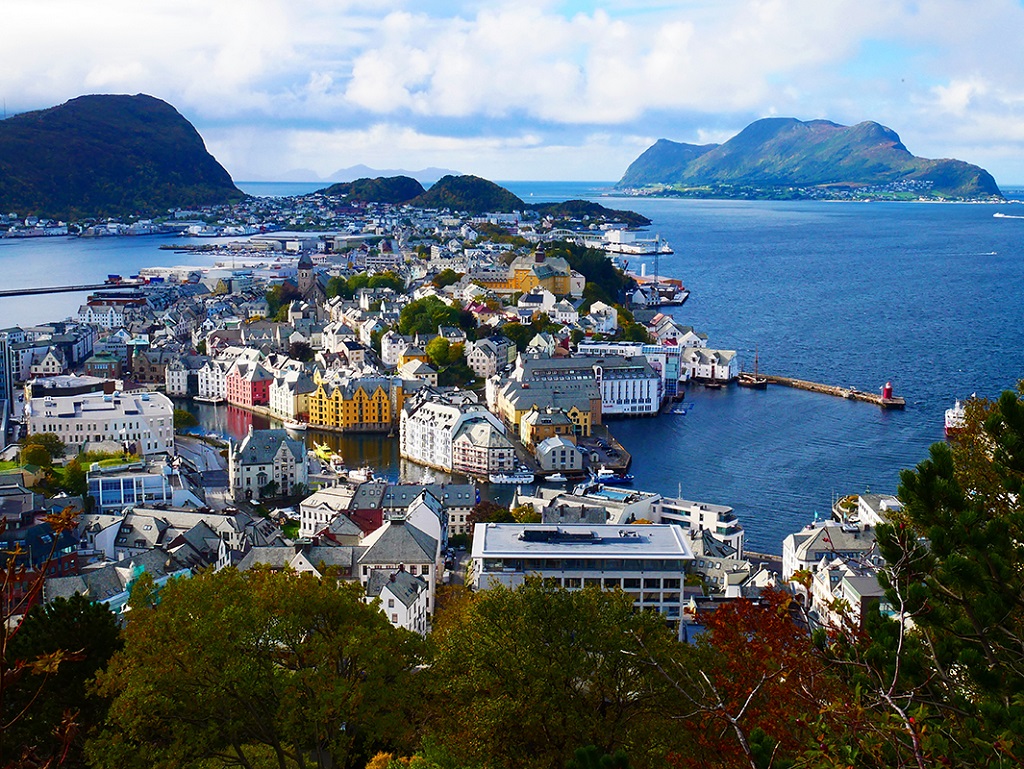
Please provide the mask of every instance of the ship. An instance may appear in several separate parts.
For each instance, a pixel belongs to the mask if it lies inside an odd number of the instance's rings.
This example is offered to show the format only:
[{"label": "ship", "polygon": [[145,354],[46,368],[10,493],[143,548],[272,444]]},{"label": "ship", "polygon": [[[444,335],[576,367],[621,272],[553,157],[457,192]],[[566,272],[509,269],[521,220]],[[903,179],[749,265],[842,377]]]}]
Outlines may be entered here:
[{"label": "ship", "polygon": [[754,370],[753,373],[745,372],[740,372],[737,377],[737,384],[742,387],[763,390],[767,388],[768,381],[766,377],[758,374],[758,353],[755,348]]},{"label": "ship", "polygon": [[595,472],[592,471],[592,479],[597,483],[605,485],[628,485],[633,483],[634,479],[633,475],[608,469],[603,465]]},{"label": "ship", "polygon": [[962,432],[966,427],[966,414],[964,405],[960,400],[956,400],[954,406],[945,411],[944,420],[944,433],[947,438],[953,437]]},{"label": "ship", "polygon": [[535,478],[534,473],[525,468],[520,468],[512,473],[493,473],[488,476],[488,480],[493,484],[505,484],[526,485],[534,483]]}]

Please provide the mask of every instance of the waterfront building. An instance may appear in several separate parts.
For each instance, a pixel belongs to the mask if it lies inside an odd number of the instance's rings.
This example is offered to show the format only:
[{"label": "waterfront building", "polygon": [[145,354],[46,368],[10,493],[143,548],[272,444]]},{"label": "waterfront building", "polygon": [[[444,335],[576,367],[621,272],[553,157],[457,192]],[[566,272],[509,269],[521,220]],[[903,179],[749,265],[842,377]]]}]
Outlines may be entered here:
[{"label": "waterfront building", "polygon": [[599,388],[602,416],[639,416],[658,414],[662,398],[661,377],[643,357],[629,358],[618,356],[563,358],[542,358],[519,355],[512,378],[533,388],[538,382],[552,384],[560,391],[588,382],[596,382]]},{"label": "waterfront building", "polygon": [[669,344],[684,348],[695,347],[707,347],[707,334],[696,332],[692,327],[681,325],[670,315],[658,312],[647,325],[648,331],[656,342],[660,344]]},{"label": "waterfront building", "polygon": [[563,436],[552,436],[541,441],[535,446],[534,453],[541,470],[545,472],[559,472],[565,474],[580,474],[583,470],[583,454],[577,447],[573,441]]},{"label": "waterfront building", "polygon": [[305,445],[301,441],[293,438],[284,430],[254,430],[250,429],[248,435],[239,443],[229,442],[229,471],[230,493],[236,499],[259,500],[268,484],[275,484],[276,490],[273,495],[288,495],[297,486],[308,486],[308,474]]},{"label": "waterfront building", "polygon": [[90,302],[80,307],[76,316],[77,322],[91,325],[106,329],[115,329],[125,326],[125,314],[123,305],[117,304],[106,304],[98,302]]},{"label": "waterfront building", "polygon": [[570,590],[592,587],[623,590],[633,601],[636,608],[658,611],[678,631],[683,611],[683,582],[693,556],[683,530],[676,526],[651,524],[646,525],[598,524],[568,525],[528,524],[476,524],[474,531],[472,557],[472,585],[479,590],[499,585],[514,588],[530,577],[536,577]]},{"label": "waterfront building", "polygon": [[310,394],[316,390],[317,386],[312,377],[302,370],[286,369],[276,373],[269,387],[268,395],[270,412],[285,419],[296,420],[308,419]]},{"label": "waterfront building", "polygon": [[[483,468],[500,467],[504,470],[514,468],[514,452],[508,439],[503,440],[505,429],[501,422],[482,405],[475,403],[461,403],[442,400],[441,394],[427,390],[418,397],[407,402],[400,415],[400,454],[403,458],[448,472],[461,471],[482,475],[493,471]],[[469,425],[478,425],[478,429],[470,429]],[[456,449],[456,437],[461,439]]]},{"label": "waterfront building", "polygon": [[684,351],[683,361],[690,378],[703,382],[724,383],[733,381],[740,373],[739,359],[736,352],[732,350],[714,350],[703,348],[689,348]]},{"label": "waterfront building", "polygon": [[270,385],[273,380],[273,375],[261,362],[240,358],[232,364],[225,377],[226,397],[227,402],[245,408],[250,408],[258,405],[265,406],[269,404],[269,395]]},{"label": "waterfront building", "polygon": [[322,426],[345,432],[389,432],[395,427],[397,416],[405,403],[407,392],[416,388],[420,384],[391,376],[372,376],[349,378],[341,377],[331,380],[315,377],[315,389],[308,394],[308,412],[311,425]]},{"label": "waterfront building", "polygon": [[487,393],[489,401],[493,397],[493,410],[516,435],[520,434],[522,418],[535,409],[542,411],[550,410],[563,412],[573,425],[572,432],[578,437],[589,437],[592,433],[592,426],[602,424],[601,398],[599,386],[595,380],[579,380],[522,382],[512,379],[499,388],[499,382],[495,376],[487,380]]},{"label": "waterfront building", "polygon": [[612,341],[604,342],[582,341],[578,344],[576,355],[586,357],[596,357],[617,356],[625,358],[644,358],[659,376],[661,388],[665,398],[675,398],[680,392],[679,384],[689,379],[690,370],[683,364],[684,348],[672,342],[653,344],[647,344],[639,342],[618,342]]},{"label": "waterfront building", "polygon": [[738,558],[744,558],[745,532],[734,512],[732,507],[678,498],[660,497],[652,508],[651,520],[679,525],[692,532],[707,531],[717,540],[730,548]]},{"label": "waterfront building", "polygon": [[532,450],[539,444],[549,438],[557,436],[565,437],[569,443],[575,444],[575,427],[573,421],[560,409],[549,407],[542,409],[534,407],[520,418],[520,428],[519,432],[520,440],[526,448]]},{"label": "waterfront building", "polygon": [[32,397],[26,404],[29,434],[48,432],[57,434],[73,452],[79,452],[87,443],[112,442],[120,445],[129,444],[128,448],[135,453],[147,455],[158,454],[174,454],[173,406],[169,398],[160,393],[93,392],[74,395],[41,395]]}]

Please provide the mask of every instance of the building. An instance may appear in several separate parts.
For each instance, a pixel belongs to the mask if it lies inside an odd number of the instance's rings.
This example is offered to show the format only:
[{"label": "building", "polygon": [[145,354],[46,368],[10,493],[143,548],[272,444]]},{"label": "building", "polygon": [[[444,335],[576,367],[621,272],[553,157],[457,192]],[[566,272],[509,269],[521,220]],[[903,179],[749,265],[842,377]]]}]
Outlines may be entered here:
[{"label": "building", "polygon": [[734,350],[713,350],[705,348],[692,347],[685,350],[683,357],[684,365],[688,371],[689,377],[700,382],[726,383],[734,380],[740,372],[739,358]]},{"label": "building", "polygon": [[583,473],[583,454],[577,447],[573,440],[567,437],[559,435],[554,435],[543,440],[537,444],[534,450],[541,472],[558,472],[569,475]]},{"label": "building", "polygon": [[299,420],[308,420],[310,394],[316,390],[317,386],[313,379],[303,371],[291,369],[277,372],[269,387],[269,407],[271,412],[286,419]]},{"label": "building", "polygon": [[391,377],[370,377],[342,378],[331,380],[319,379],[314,390],[308,394],[309,424],[347,432],[390,432],[396,425],[397,417],[405,403],[407,389],[417,387],[418,383]]},{"label": "building", "polygon": [[238,444],[229,441],[229,470],[230,492],[235,499],[246,499],[257,500],[267,493],[266,486],[275,483],[276,489],[270,496],[290,494],[296,486],[308,486],[308,475],[305,446],[301,441],[290,437],[285,430],[254,430],[250,429],[249,434]]},{"label": "building", "polygon": [[873,566],[876,570],[884,566],[884,560],[878,552],[874,531],[871,527],[862,527],[855,524],[842,524],[831,520],[810,524],[801,531],[787,536],[783,542],[782,578],[787,581],[798,571],[816,572],[823,562],[838,558]]},{"label": "building", "polygon": [[88,493],[94,500],[94,511],[102,513],[119,513],[136,505],[169,505],[177,507],[191,506],[197,508],[205,506],[205,502],[173,466],[167,464],[147,465],[144,461],[109,467],[102,467],[95,463],[87,473]]},{"label": "building", "polygon": [[635,608],[659,611],[678,630],[683,608],[683,580],[693,556],[681,528],[670,525],[620,525],[598,524],[569,525],[529,524],[477,524],[474,531],[472,558],[472,583],[477,590],[499,585],[515,588],[533,575],[570,590],[593,586],[605,589],[621,589],[633,600]]},{"label": "building", "polygon": [[661,497],[653,507],[651,520],[678,525],[691,532],[707,531],[716,539],[731,548],[739,559],[744,557],[745,532],[731,507],[679,498]]},{"label": "building", "polygon": [[[448,472],[461,471],[484,475],[483,466],[514,468],[514,451],[510,454],[511,444],[507,439],[501,440],[495,436],[504,436],[505,428],[498,419],[480,404],[444,402],[439,395],[426,390],[422,395],[406,403],[400,415],[400,454],[403,458]],[[456,449],[456,437],[460,440]],[[480,426],[474,430],[471,425]]]},{"label": "building", "polygon": [[537,408],[532,409],[521,417],[519,434],[522,442],[528,449],[533,449],[539,444],[549,438],[560,436],[567,438],[571,443],[575,444],[575,424],[562,410],[549,407],[542,410]]},{"label": "building", "polygon": [[234,362],[225,377],[226,395],[227,402],[247,409],[257,405],[265,406],[269,404],[269,392],[274,376],[266,367],[259,362],[240,358]]},{"label": "building", "polygon": [[427,598],[429,593],[429,584],[420,577],[413,576],[400,567],[398,570],[376,569],[372,570],[366,583],[366,602],[371,603],[378,601],[378,606],[394,627],[407,629],[424,637],[429,630]]},{"label": "building", "polygon": [[440,542],[406,520],[404,516],[398,515],[387,521],[363,540],[364,550],[358,559],[358,578],[365,588],[374,570],[384,570],[390,573],[399,570],[406,570],[410,575],[422,578],[427,585],[425,607],[429,617],[435,606],[436,587],[443,573],[444,564],[443,553]]},{"label": "building", "polygon": [[49,432],[57,434],[74,453],[80,451],[87,442],[112,442],[126,446],[131,452],[145,455],[174,453],[173,405],[169,398],[160,393],[93,392],[76,395],[42,395],[34,397],[26,404],[29,434]]},{"label": "building", "polygon": [[[345,516],[350,510],[357,491],[356,487],[348,485],[338,485],[319,489],[301,502],[299,507],[300,517],[299,536],[305,538],[319,534],[340,516]],[[344,541],[334,539],[340,544],[357,544],[362,535],[360,529],[353,524],[353,529],[350,533],[353,539]],[[335,533],[345,536],[343,531]]]}]

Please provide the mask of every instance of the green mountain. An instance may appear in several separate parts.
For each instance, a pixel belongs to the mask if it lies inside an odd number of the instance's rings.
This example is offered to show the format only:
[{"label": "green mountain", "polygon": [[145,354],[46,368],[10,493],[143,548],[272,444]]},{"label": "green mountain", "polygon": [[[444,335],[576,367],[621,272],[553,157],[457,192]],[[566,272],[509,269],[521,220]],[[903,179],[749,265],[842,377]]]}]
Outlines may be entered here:
[{"label": "green mountain", "polygon": [[336,183],[319,192],[329,195],[343,195],[354,201],[363,202],[374,202],[394,204],[401,204],[409,201],[424,193],[424,189],[420,182],[407,176],[362,178],[349,182]]},{"label": "green mountain", "polygon": [[727,196],[729,189],[752,187],[764,189],[798,188],[855,188],[880,185],[940,197],[976,198],[1002,195],[992,176],[984,169],[955,159],[931,160],[912,156],[894,131],[871,121],[847,127],[823,120],[803,122],[792,118],[770,118],[756,121],[724,144],[699,146],[660,140],[629,166],[618,187],[641,187],[659,185],[680,188],[709,187]]},{"label": "green mountain", "polygon": [[542,216],[550,216],[554,219],[569,219],[580,220],[584,219],[618,221],[633,227],[645,226],[651,224],[651,219],[632,211],[611,209],[590,201],[578,200],[570,200],[557,203],[532,204],[528,207],[536,211]]},{"label": "green mountain", "polygon": [[448,175],[443,177],[422,194],[408,202],[412,205],[423,208],[446,208],[476,214],[488,212],[503,213],[526,209],[526,204],[511,192],[493,182],[471,175],[458,176]]},{"label": "green mountain", "polygon": [[242,199],[245,195],[236,188],[226,170],[210,155],[196,129],[170,105],[152,96],[140,95],[92,95],[79,97],[53,108],[25,113],[0,121],[0,211],[65,219],[77,219],[89,217],[162,214],[170,208],[225,203]]}]

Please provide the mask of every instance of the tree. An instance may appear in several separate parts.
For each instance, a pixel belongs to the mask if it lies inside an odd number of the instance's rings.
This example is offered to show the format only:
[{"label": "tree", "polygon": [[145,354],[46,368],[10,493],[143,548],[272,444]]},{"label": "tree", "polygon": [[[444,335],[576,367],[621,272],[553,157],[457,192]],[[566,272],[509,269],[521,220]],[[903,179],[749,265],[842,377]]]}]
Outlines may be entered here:
[{"label": "tree", "polygon": [[510,512],[515,522],[523,524],[528,523],[539,523],[541,520],[541,514],[534,509],[533,505],[525,504],[512,508]]},{"label": "tree", "polygon": [[44,446],[34,443],[30,443],[23,448],[21,454],[21,460],[23,464],[32,465],[36,465],[42,467],[48,467],[52,465],[52,458],[50,453]]},{"label": "tree", "polygon": [[77,496],[86,497],[88,493],[88,487],[87,474],[77,456],[66,464],[60,486],[65,491],[70,495]]},{"label": "tree", "polygon": [[425,351],[434,366],[439,369],[449,365],[450,341],[439,335],[426,344]]},{"label": "tree", "polygon": [[518,350],[523,351],[537,333],[532,325],[526,325],[516,322],[503,324],[497,332],[512,341]]},{"label": "tree", "polygon": [[457,325],[460,320],[460,310],[447,304],[436,296],[429,296],[411,302],[402,309],[399,319],[399,333],[405,335],[436,332],[440,325]]},{"label": "tree", "polygon": [[467,517],[467,523],[474,525],[478,523],[513,523],[515,520],[508,508],[492,501],[488,500],[482,500],[473,505]]},{"label": "tree", "polygon": [[459,282],[463,275],[447,267],[432,278],[431,284],[438,288],[442,288]]},{"label": "tree", "polygon": [[418,659],[420,641],[416,635],[394,628],[377,608],[364,604],[362,586],[293,572],[239,571],[230,568],[170,582],[161,590],[159,606],[139,605],[125,631],[125,645],[98,679],[97,691],[113,698],[105,731],[86,748],[95,767],[208,766],[362,766],[379,750],[409,749],[412,712],[420,698],[411,672]]},{"label": "tree", "polygon": [[16,743],[38,746],[37,757],[41,759],[56,759],[65,748],[63,741],[52,738],[67,720],[76,723],[75,735],[64,761],[71,764],[81,764],[84,740],[103,720],[109,703],[92,692],[87,684],[121,646],[120,633],[116,617],[103,605],[75,593],[70,599],[58,598],[48,604],[35,606],[26,616],[6,647],[10,667],[69,651],[74,653],[54,670],[31,668],[6,694],[4,720],[29,706],[24,717],[13,726],[4,738]]},{"label": "tree", "polygon": [[311,345],[307,342],[301,340],[290,343],[288,350],[288,357],[303,362],[310,362],[313,358],[313,351]]},{"label": "tree", "polygon": [[191,427],[197,426],[199,422],[198,418],[190,412],[184,409],[179,409],[175,408],[173,411],[173,425],[175,430],[179,430]]},{"label": "tree", "polygon": [[453,755],[457,766],[484,765],[498,768],[528,766],[543,769],[562,769],[578,746],[594,745],[607,754],[623,748],[644,767],[661,758],[674,730],[662,716],[667,684],[642,658],[643,651],[676,644],[661,617],[653,612],[634,611],[631,598],[620,592],[604,592],[597,588],[572,591],[550,586],[533,577],[515,590],[498,585],[451,606],[432,634],[434,652],[431,664],[430,727],[439,745]]},{"label": "tree", "polygon": [[46,449],[52,459],[56,459],[65,455],[66,448],[66,444],[57,434],[48,432],[33,434],[26,439],[26,445],[34,444],[41,446]]},{"label": "tree", "polygon": [[267,291],[265,297],[268,304],[268,317],[275,318],[283,311],[287,314],[287,308],[291,301],[302,298],[297,286],[289,281],[284,282],[270,287]]}]

